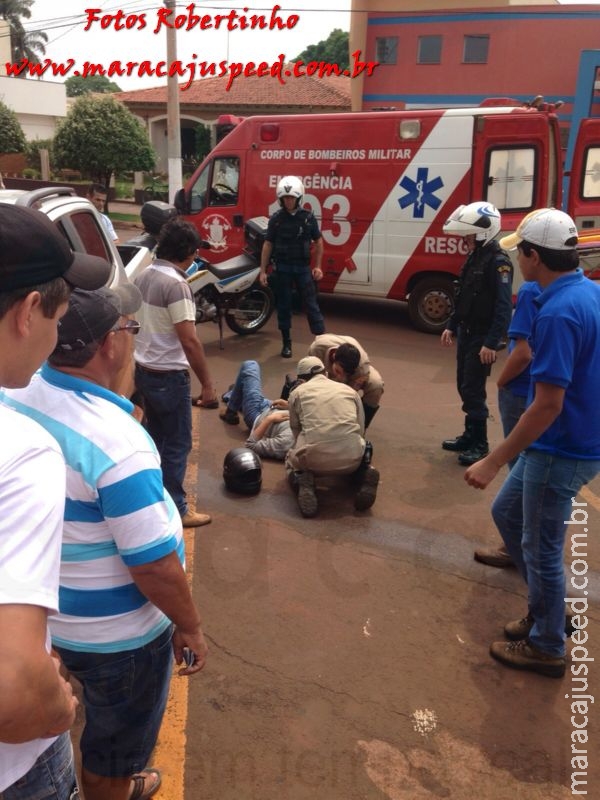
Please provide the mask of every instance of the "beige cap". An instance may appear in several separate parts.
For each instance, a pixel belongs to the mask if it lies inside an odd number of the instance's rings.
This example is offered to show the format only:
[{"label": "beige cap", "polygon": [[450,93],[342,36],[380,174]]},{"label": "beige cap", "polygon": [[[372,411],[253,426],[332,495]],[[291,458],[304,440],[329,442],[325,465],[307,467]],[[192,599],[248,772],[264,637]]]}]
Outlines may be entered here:
[{"label": "beige cap", "polygon": [[325,372],[325,368],[323,362],[318,358],[314,356],[307,356],[299,360],[297,367],[297,376],[300,377],[311,376]]}]

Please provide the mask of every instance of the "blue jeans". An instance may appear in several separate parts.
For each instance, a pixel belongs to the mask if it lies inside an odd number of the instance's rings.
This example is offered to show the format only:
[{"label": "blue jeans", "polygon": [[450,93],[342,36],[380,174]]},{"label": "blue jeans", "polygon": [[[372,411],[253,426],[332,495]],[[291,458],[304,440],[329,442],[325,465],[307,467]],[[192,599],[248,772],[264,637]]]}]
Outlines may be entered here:
[{"label": "blue jeans", "polygon": [[[515,395],[509,388],[503,387],[498,389],[498,404],[503,430],[504,439],[508,436],[519,420],[526,407],[527,398],[523,396]],[[509,469],[512,469],[518,458],[518,456],[508,462]]]},{"label": "blue jeans", "polygon": [[57,648],[66,667],[82,683],[86,720],[80,743],[83,767],[91,773],[106,777],[128,777],[146,767],[156,742],[166,705],[173,661],[172,643],[172,626],[168,625],[166,630],[150,643],[140,648],[116,653],[98,653],[80,652]]},{"label": "blue jeans", "polygon": [[311,273],[309,265],[301,264],[290,264],[278,263],[275,272],[275,291],[278,321],[278,328],[283,331],[291,330],[292,308],[292,292],[295,285],[299,294],[306,313],[311,333],[318,335],[325,332],[324,320],[317,301],[317,293],[315,283]]},{"label": "blue jeans", "polygon": [[160,454],[164,485],[171,496],[181,516],[185,515],[188,510],[184,481],[187,464],[187,458],[192,446],[192,420],[190,376],[188,370],[178,370],[159,372],[150,372],[137,365],[135,373],[136,388],[143,395],[146,421],[145,425]]},{"label": "blue jeans", "polygon": [[241,365],[232,390],[226,394],[228,408],[237,412],[241,411],[248,429],[252,428],[257,417],[266,407],[270,406],[270,401],[264,397],[262,390],[261,373],[259,363],[253,360],[245,360]]},{"label": "blue jeans", "polygon": [[0,797],[4,800],[80,800],[75,773],[71,740],[68,732],[62,734],[45,752],[41,754],[31,769],[21,778],[1,793]]},{"label": "blue jeans", "polygon": [[510,472],[492,505],[492,515],[509,553],[527,584],[529,610],[535,622],[528,638],[535,647],[554,656],[563,656],[565,652],[565,580],[563,562],[564,539],[572,508],[572,500],[583,486],[593,479],[600,470],[600,460],[583,460],[567,459],[531,449],[521,454]]}]

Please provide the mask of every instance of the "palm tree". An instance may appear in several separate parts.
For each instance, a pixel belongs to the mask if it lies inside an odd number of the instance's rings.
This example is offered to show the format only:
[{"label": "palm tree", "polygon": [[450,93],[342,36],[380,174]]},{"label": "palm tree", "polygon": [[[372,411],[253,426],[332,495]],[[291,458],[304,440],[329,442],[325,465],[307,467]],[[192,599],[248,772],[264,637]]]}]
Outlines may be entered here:
[{"label": "palm tree", "polygon": [[0,17],[10,22],[12,26],[13,21],[20,21],[21,18],[29,19],[31,16],[31,8],[34,0],[0,0]]},{"label": "palm tree", "polygon": [[[29,62],[36,64],[40,62],[39,55],[44,55],[46,51],[45,46],[48,40],[48,35],[43,31],[26,31],[20,23],[15,26],[11,26],[11,48],[13,61],[17,62],[24,58],[28,59]],[[20,75],[25,76],[25,71]]]},{"label": "palm tree", "polygon": [[[11,53],[14,62],[26,58],[33,63],[39,63],[38,54],[45,55],[45,45],[48,40],[48,35],[43,31],[26,31],[23,26],[22,19],[29,19],[31,15],[31,10],[34,0],[0,0],[0,17],[8,21],[10,25],[11,45]],[[24,71],[22,77],[27,76]]]}]

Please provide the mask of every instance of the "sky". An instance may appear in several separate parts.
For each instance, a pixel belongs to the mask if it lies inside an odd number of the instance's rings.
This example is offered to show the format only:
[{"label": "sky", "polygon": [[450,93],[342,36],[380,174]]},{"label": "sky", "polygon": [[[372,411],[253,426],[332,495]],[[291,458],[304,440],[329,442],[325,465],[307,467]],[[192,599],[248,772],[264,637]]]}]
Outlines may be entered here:
[{"label": "sky", "polygon": [[[75,61],[68,76],[88,61],[108,67],[112,62],[144,61],[149,60],[155,63],[166,58],[166,26],[156,32],[162,0],[63,0],[59,3],[50,3],[46,0],[35,0],[32,10],[32,19],[26,23],[26,29],[41,28],[49,35],[45,56],[56,62]],[[177,58],[183,62],[219,62],[223,60],[245,64],[249,62],[275,62],[282,52],[289,61],[308,46],[328,37],[332,29],[350,30],[350,0],[244,0],[237,6],[233,0],[197,0],[194,5],[197,16],[227,14],[235,9],[239,15],[263,14],[268,20],[277,4],[282,7],[277,15],[285,22],[291,22],[292,15],[298,16],[295,26],[281,30],[227,30],[224,24],[221,29],[201,30],[197,25],[189,30],[181,29],[177,32]],[[125,91],[164,85],[166,78],[143,76],[120,77],[115,75],[111,79]],[[89,7],[97,9],[98,18],[104,17],[105,28],[100,20],[92,22],[88,31],[84,30],[88,18],[86,11]],[[187,8],[192,0],[177,0],[177,14],[188,15]],[[600,5],[589,0],[562,0],[562,4],[571,4]],[[120,11],[123,25],[130,24],[130,28],[117,29],[117,17]],[[44,79],[62,80],[45,74]],[[185,81],[191,76],[189,72],[179,81]],[[146,25],[140,29],[142,14]]]},{"label": "sky", "polygon": [[[45,56],[57,62],[75,61],[71,74],[87,60],[105,66],[116,60],[123,62],[150,60],[156,62],[166,57],[166,26],[154,33],[159,21],[160,0],[63,0],[59,3],[50,3],[46,0],[36,0],[32,9],[32,18],[25,26],[28,30],[39,27],[49,35]],[[277,15],[285,22],[291,22],[292,15],[299,16],[294,28],[279,30],[226,30],[224,24],[221,29],[203,30],[196,26],[189,30],[182,29],[177,32],[177,58],[187,64],[196,55],[196,61],[219,62],[226,59],[230,62],[275,62],[282,52],[290,61],[308,46],[328,37],[333,28],[350,29],[350,0],[310,0],[306,2],[279,0],[243,0],[239,5],[221,0],[196,0],[195,11],[197,16],[227,14],[235,9],[239,15],[262,14],[269,20],[276,5],[283,6]],[[153,77],[116,77],[110,78],[124,90],[134,90],[164,84],[165,79]],[[98,9],[98,17],[113,15],[113,21],[105,20],[107,27],[103,28],[100,21],[93,22],[89,30],[84,31],[89,7]],[[117,30],[116,16],[122,11],[124,25],[127,14],[132,28]],[[177,0],[177,14],[188,15],[187,8],[192,0]],[[139,29],[141,14],[145,14],[146,28]]]}]

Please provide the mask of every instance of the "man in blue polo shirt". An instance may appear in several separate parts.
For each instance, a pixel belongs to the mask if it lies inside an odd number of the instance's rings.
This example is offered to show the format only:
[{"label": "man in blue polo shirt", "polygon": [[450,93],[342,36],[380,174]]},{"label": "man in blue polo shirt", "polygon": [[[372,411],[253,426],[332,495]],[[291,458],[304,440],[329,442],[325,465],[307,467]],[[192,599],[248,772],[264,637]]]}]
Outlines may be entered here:
[{"label": "man in blue polo shirt", "polygon": [[[537,313],[535,298],[541,293],[541,287],[534,281],[527,281],[521,285],[517,295],[515,309],[508,332],[508,357],[497,380],[498,394],[498,403],[504,438],[508,436],[520,418],[526,407],[530,384],[530,366],[532,354],[529,342],[534,318]],[[498,568],[514,567],[514,563],[504,544],[493,549],[477,549],[474,553],[475,561]],[[517,460],[517,455],[507,463],[510,470]]]},{"label": "man in blue polo shirt", "polygon": [[577,492],[600,472],[600,416],[597,411],[597,399],[600,394],[600,287],[585,278],[578,266],[576,225],[568,215],[555,209],[542,209],[523,220],[516,232],[500,241],[504,249],[518,248],[518,263],[524,278],[538,282],[543,291],[535,301],[539,310],[532,327],[531,402],[508,437],[484,459],[468,468],[464,479],[474,487],[484,489],[504,465],[521,453],[492,506],[492,515],[507,548],[528,586],[528,616],[505,626],[505,636],[512,641],[492,643],[490,654],[504,665],[553,677],[563,677],[566,668],[565,647],[565,587],[563,552],[566,530]]}]

